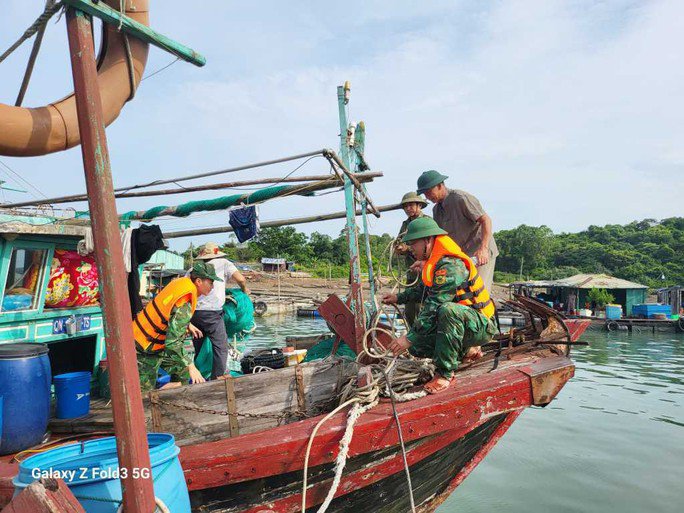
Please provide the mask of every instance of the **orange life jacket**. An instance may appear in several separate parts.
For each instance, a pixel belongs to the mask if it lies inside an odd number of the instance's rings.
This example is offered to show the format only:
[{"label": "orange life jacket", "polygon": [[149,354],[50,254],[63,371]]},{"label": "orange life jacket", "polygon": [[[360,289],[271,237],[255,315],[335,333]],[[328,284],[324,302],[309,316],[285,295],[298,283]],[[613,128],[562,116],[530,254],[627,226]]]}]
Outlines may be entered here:
[{"label": "orange life jacket", "polygon": [[456,242],[446,235],[436,236],[431,254],[423,267],[422,280],[425,286],[429,287],[433,285],[435,267],[441,258],[448,256],[459,258],[464,264],[469,273],[469,278],[460,285],[453,300],[460,304],[473,307],[489,319],[495,314],[495,306],[482,279],[477,271],[477,267],[468,255],[463,252]]},{"label": "orange life jacket", "polygon": [[133,321],[133,333],[138,349],[146,353],[157,353],[163,351],[165,347],[166,333],[168,328],[169,318],[174,307],[179,307],[190,302],[194,313],[197,301],[197,288],[187,276],[172,281],[137,314]]}]

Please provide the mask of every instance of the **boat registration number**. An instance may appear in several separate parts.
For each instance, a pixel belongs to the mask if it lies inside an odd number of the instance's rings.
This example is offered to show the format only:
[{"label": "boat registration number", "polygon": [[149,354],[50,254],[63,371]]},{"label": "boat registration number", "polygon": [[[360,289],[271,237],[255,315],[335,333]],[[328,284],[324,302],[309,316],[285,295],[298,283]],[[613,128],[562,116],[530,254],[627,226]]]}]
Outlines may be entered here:
[{"label": "boat registration number", "polygon": [[[91,329],[91,315],[76,315],[78,316],[66,317],[61,317],[53,320],[52,325],[52,331],[53,335],[62,334],[71,334],[82,331],[86,331]],[[75,325],[75,329],[69,326],[71,325]]]}]

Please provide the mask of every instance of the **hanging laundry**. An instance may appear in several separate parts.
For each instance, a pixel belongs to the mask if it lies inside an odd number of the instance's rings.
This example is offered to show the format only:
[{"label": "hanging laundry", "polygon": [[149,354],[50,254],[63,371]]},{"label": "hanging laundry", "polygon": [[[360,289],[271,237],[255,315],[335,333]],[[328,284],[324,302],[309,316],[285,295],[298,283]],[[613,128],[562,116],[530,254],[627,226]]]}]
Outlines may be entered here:
[{"label": "hanging laundry", "polygon": [[126,228],[122,230],[121,235],[122,248],[124,260],[125,268],[127,273],[131,273],[131,240],[132,236],[133,228]]},{"label": "hanging laundry", "polygon": [[94,242],[91,228],[86,228],[84,238],[77,243],[77,251],[79,255],[84,256],[89,255],[94,252]]},{"label": "hanging laundry", "polygon": [[135,317],[143,307],[139,292],[140,286],[140,275],[138,271],[138,266],[149,261],[152,256],[157,250],[166,248],[167,246],[160,228],[158,225],[147,225],[143,224],[138,228],[132,230],[130,248],[130,264],[131,272],[128,273],[128,289],[131,306],[132,317]]},{"label": "hanging laundry", "polygon": [[231,210],[229,213],[229,223],[234,230],[236,236],[239,242],[244,242],[253,238],[258,234],[259,230],[258,212],[256,206],[247,206],[242,208]]}]

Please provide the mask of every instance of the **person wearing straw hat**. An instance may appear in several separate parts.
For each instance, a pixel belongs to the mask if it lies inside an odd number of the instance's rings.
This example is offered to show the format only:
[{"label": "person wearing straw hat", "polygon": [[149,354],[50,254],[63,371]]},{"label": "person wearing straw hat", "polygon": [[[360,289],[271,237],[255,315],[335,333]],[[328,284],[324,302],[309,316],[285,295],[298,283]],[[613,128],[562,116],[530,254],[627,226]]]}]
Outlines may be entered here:
[{"label": "person wearing straw hat", "polygon": [[201,249],[196,259],[204,262],[213,268],[217,274],[225,283],[215,284],[211,292],[198,300],[197,308],[191,320],[191,332],[196,355],[199,355],[205,336],[211,341],[213,360],[211,374],[211,380],[216,379],[224,375],[226,371],[228,355],[228,338],[223,317],[223,310],[226,300],[226,283],[230,280],[234,281],[245,294],[249,295],[250,291],[245,278],[231,261],[226,258],[226,254],[220,250],[219,246],[213,242],[207,242]]},{"label": "person wearing straw hat", "polygon": [[398,294],[388,294],[381,300],[387,305],[422,299],[423,305],[413,325],[407,334],[394,339],[388,347],[396,356],[408,349],[413,356],[433,359],[436,369],[435,377],[423,387],[429,393],[437,393],[447,389],[458,366],[469,356],[469,349],[490,341],[497,331],[494,305],[474,263],[432,218],[422,217],[411,222],[402,240],[409,245],[415,257],[424,262],[420,283]]},{"label": "person wearing straw hat", "polygon": [[135,317],[132,324],[136,348],[139,374],[142,392],[146,392],[155,388],[160,367],[170,375],[172,380],[161,388],[170,388],[179,386],[184,382],[201,383],[205,380],[182,345],[190,327],[190,320],[195,310],[198,298],[210,293],[216,281],[221,281],[212,267],[203,262],[196,262],[187,277],[174,279],[155,296]]},{"label": "person wearing straw hat", "polygon": [[444,182],[449,177],[433,170],[423,172],[417,182],[417,194],[425,194],[426,198],[434,204],[432,215],[438,226],[447,231],[450,237],[462,248],[464,252],[475,260],[479,273],[488,289],[492,287],[496,258],[499,253],[493,235],[491,218],[487,215],[478,199],[470,193],[460,190],[447,188]]},{"label": "person wearing straw hat", "polygon": [[[426,216],[422,210],[428,205],[424,198],[412,191],[407,193],[402,197],[401,204],[407,218],[403,221],[394,244],[394,250],[397,254],[402,255],[407,269],[406,274],[406,284],[413,284],[418,278],[418,272],[410,269],[415,260],[408,245],[401,240],[407,231],[409,223],[415,219]],[[404,306],[404,314],[409,327],[413,324],[418,311],[420,307],[420,302],[412,301],[407,301]]]}]

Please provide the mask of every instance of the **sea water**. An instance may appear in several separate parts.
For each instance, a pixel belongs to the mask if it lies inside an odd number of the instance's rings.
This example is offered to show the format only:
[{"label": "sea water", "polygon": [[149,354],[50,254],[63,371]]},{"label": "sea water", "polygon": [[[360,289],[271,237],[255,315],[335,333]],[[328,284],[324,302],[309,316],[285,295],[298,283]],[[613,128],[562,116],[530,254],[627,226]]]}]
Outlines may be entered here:
[{"label": "sea water", "polygon": [[[547,408],[529,408],[520,416],[501,440],[437,511],[441,513],[559,513],[572,512],[621,513],[671,513],[684,511],[684,334],[589,331],[581,339],[590,342],[590,347],[574,347],[572,355],[577,367],[575,376]],[[251,339],[256,347],[283,347],[285,336],[314,334],[328,331],[322,319],[295,318],[290,316],[257,318],[259,328]]]}]

